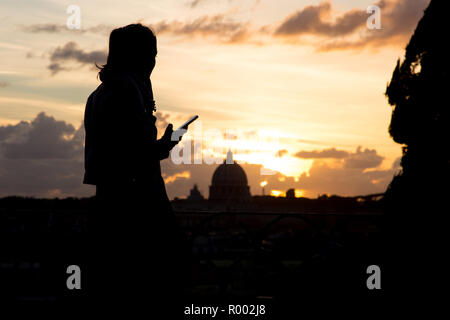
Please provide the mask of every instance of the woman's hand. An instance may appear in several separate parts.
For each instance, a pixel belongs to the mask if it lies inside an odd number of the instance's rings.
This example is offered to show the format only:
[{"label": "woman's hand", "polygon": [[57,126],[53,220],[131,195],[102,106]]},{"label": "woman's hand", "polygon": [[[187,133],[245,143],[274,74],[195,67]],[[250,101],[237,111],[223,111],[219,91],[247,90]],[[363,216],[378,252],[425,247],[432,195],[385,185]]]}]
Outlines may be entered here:
[{"label": "woman's hand", "polygon": [[177,131],[174,132],[173,130],[173,126],[172,124],[168,124],[168,126],[167,126],[164,134],[160,140],[166,145],[167,145],[169,150],[171,150],[182,138],[182,134],[181,134]]}]

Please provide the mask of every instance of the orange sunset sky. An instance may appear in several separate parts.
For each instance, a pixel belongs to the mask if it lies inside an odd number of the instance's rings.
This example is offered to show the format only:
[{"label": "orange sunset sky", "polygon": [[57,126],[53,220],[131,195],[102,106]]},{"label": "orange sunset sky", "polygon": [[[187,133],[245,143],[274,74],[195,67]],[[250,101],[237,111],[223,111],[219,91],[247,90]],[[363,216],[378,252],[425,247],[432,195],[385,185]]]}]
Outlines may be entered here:
[{"label": "orange sunset sky", "polygon": [[[87,97],[99,84],[94,66],[105,62],[109,32],[115,27],[137,22],[153,27],[158,39],[157,65],[151,77],[156,101],[159,133],[171,122],[176,127],[194,114],[200,115],[201,133],[193,142],[201,145],[202,154],[222,159],[229,148],[247,172],[252,194],[261,194],[261,181],[268,181],[265,190],[277,195],[295,187],[299,196],[315,197],[319,194],[355,195],[383,192],[399,167],[401,147],[392,141],[388,133],[391,111],[384,94],[397,60],[403,56],[404,49],[429,0],[337,0],[323,1],[301,0],[166,0],[162,1],[144,0],[112,1],[3,0],[0,5],[0,196],[23,195],[48,197],[85,196],[94,194],[93,187],[81,185],[83,170],[83,113]],[[170,158],[161,163],[169,197],[184,197],[195,182],[206,197],[211,177],[216,165],[200,164],[174,164]],[[381,29],[369,29],[366,22],[370,15],[366,11],[371,4],[380,6]],[[80,7],[80,29],[71,30],[66,26],[69,4]],[[183,140],[183,147],[191,145],[193,126]],[[272,175],[261,175],[261,167],[273,170]]]}]

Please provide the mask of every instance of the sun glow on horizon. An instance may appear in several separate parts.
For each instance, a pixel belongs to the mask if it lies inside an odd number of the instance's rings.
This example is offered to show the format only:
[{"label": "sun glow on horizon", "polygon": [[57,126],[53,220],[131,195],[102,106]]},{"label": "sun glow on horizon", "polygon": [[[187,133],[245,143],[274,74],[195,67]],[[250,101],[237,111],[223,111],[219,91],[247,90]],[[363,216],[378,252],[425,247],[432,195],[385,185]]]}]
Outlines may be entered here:
[{"label": "sun glow on horizon", "polygon": [[[291,155],[298,147],[298,142],[294,139],[286,139],[284,132],[273,130],[229,130],[209,129],[203,130],[202,126],[194,126],[202,123],[199,120],[183,139],[187,145],[191,145],[192,141],[196,144],[200,143],[201,153],[203,158],[215,159],[216,163],[221,163],[226,156],[227,151],[231,150],[233,154],[233,158],[237,163],[260,164],[266,169],[277,171],[286,176],[297,177],[306,172],[307,173],[311,167],[313,161],[309,159],[301,159]],[[278,154],[280,150],[286,151],[282,156]]]},{"label": "sun glow on horizon", "polygon": [[270,195],[276,197],[285,197],[285,195],[286,195],[284,191],[278,190],[271,190]]}]

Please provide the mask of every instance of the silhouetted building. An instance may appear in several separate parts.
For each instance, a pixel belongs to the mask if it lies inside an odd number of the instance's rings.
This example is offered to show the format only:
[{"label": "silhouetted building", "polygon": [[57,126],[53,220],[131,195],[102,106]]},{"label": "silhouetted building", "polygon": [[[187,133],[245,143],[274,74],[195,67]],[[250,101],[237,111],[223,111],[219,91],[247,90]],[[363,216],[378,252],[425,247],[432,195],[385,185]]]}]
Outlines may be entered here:
[{"label": "silhouetted building", "polygon": [[295,194],[295,189],[292,188],[286,191],[286,198],[290,199],[294,199],[296,197]]},{"label": "silhouetted building", "polygon": [[186,198],[189,200],[197,201],[200,200],[204,200],[204,198],[200,191],[199,192],[197,184],[194,184],[193,188],[190,191],[190,193],[188,197]]},{"label": "silhouetted building", "polygon": [[209,198],[211,200],[223,200],[250,201],[251,196],[246,174],[242,167],[233,160],[231,151],[227,151],[227,157],[224,161],[215,171],[212,178],[212,182],[210,187]]}]

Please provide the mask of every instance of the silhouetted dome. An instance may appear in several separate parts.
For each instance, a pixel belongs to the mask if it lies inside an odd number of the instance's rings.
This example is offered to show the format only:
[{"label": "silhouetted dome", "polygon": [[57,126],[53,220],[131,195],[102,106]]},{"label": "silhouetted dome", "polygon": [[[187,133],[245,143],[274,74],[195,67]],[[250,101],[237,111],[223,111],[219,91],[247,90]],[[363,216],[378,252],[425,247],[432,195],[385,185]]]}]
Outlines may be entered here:
[{"label": "silhouetted dome", "polygon": [[212,185],[248,185],[246,174],[242,167],[238,164],[234,162],[233,164],[227,164],[224,160],[224,163],[219,166],[215,171],[212,178]]},{"label": "silhouetted dome", "polygon": [[233,160],[231,151],[228,151],[227,158],[215,171],[212,178],[212,182],[210,188],[210,194],[209,199],[218,200],[225,200],[234,199],[241,200],[250,198],[250,193],[246,174],[243,168]]},{"label": "silhouetted dome", "polygon": [[189,200],[203,200],[204,198],[200,191],[199,192],[197,184],[194,184],[194,186],[190,191],[190,195],[186,198]]}]

